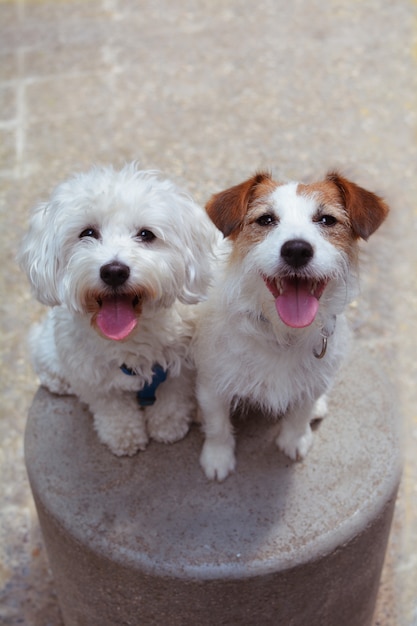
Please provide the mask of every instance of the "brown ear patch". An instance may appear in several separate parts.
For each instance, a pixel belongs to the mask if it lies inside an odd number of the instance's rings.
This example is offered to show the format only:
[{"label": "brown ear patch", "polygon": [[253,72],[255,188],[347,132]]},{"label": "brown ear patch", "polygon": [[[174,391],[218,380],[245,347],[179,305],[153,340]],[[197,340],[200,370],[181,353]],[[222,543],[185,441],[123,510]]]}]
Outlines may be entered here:
[{"label": "brown ear patch", "polygon": [[389,208],[382,198],[371,192],[366,190],[341,176],[338,172],[331,172],[327,175],[326,180],[334,184],[338,189],[342,199],[342,203],[348,213],[353,231],[356,237],[366,240],[382,223],[388,215]]},{"label": "brown ear patch", "polygon": [[224,236],[234,238],[240,230],[242,225],[250,203],[253,199],[262,192],[267,193],[269,189],[272,190],[277,185],[272,181],[270,173],[265,172],[261,172],[256,174],[249,179],[241,183],[212,196],[206,206],[206,210],[209,216],[218,229],[222,232]]}]

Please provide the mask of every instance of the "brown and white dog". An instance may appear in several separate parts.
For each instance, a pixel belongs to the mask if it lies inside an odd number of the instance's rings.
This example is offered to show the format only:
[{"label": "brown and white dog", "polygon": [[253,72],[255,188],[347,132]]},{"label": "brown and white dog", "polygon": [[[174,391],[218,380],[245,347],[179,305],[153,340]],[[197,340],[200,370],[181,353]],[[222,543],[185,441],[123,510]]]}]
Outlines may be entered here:
[{"label": "brown and white dog", "polygon": [[241,403],[254,405],[267,414],[281,417],[280,432],[276,441],[278,448],[294,460],[303,459],[312,443],[311,420],[325,416],[327,409],[326,396],[346,349],[347,329],[343,311],[357,291],[358,239],[367,239],[380,225],[388,214],[388,207],[381,198],[332,172],[323,181],[310,184],[275,182],[268,173],[258,173],[247,181],[214,195],[207,206],[209,216],[225,237],[216,277],[207,301],[201,305],[200,319],[195,344],[195,356],[198,371],[197,394],[202,416],[205,439],[200,461],[206,477],[222,481],[235,467],[235,443],[229,415],[231,409]]}]

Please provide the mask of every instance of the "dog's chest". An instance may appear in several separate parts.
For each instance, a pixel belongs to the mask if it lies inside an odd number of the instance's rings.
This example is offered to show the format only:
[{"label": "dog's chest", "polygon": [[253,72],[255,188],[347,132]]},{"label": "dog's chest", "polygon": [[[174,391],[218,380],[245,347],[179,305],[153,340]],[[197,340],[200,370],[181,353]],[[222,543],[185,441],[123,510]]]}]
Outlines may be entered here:
[{"label": "dog's chest", "polygon": [[[315,338],[306,338],[302,341],[290,334],[277,337],[267,321],[260,318],[253,324],[252,333],[247,320],[243,320],[241,325],[235,325],[233,336],[227,338],[227,349],[222,351],[223,359],[221,370],[224,378],[219,384],[227,389],[228,396],[242,398],[268,407],[275,412],[284,412],[290,404],[304,397],[314,398],[322,394],[332,380],[336,362],[334,345],[323,359],[316,359],[313,350]],[[317,334],[318,347],[320,343],[320,335]]]},{"label": "dog's chest", "polygon": [[[154,365],[158,364],[178,375],[180,364],[185,355],[187,342],[181,334],[177,324],[165,324],[161,330],[155,320],[155,329],[161,332],[146,331],[143,323],[140,330],[127,341],[117,342],[102,338],[91,327],[88,320],[81,316],[74,317],[63,307],[57,307],[54,318],[56,326],[55,341],[61,362],[65,364],[68,376],[73,385],[101,385],[108,388],[113,387],[128,390],[134,390],[143,383],[148,382],[152,379]],[[136,376],[128,376],[122,372],[121,365],[135,372]]]}]

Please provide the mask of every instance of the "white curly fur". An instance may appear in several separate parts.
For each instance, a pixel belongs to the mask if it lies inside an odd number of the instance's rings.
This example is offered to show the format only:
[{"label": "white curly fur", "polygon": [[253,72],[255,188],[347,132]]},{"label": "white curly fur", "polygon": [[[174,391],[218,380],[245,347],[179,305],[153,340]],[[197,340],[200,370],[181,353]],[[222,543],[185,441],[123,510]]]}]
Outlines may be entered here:
[{"label": "white curly fur", "polygon": [[[189,356],[189,346],[194,330],[196,310],[195,304],[204,298],[210,278],[210,259],[216,235],[215,229],[203,210],[186,194],[153,171],[139,171],[134,162],[117,171],[110,167],[99,167],[73,177],[57,187],[49,201],[34,208],[29,229],[18,254],[21,267],[26,271],[36,298],[41,302],[52,307],[44,320],[31,331],[30,346],[33,364],[42,384],[57,394],[76,394],[91,410],[99,439],[117,455],[132,455],[139,449],[144,449],[150,437],[163,442],[174,442],[186,434],[195,411],[194,388],[195,375]],[[104,335],[97,321],[102,300],[115,295],[131,298],[136,327],[119,341]],[[139,410],[135,392],[152,379],[152,367],[157,363],[168,370],[168,379],[158,387],[155,405]],[[120,285],[108,286],[101,277],[101,269],[112,262],[128,268],[128,278]],[[134,376],[125,375],[119,367],[123,364],[136,372]]]}]

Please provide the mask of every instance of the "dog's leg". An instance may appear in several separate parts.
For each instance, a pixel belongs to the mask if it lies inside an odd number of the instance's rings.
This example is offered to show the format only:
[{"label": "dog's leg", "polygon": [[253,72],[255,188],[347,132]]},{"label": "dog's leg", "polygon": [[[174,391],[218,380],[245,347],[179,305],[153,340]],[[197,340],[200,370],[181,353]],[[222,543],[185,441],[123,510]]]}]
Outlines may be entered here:
[{"label": "dog's leg", "polygon": [[148,442],[144,413],[138,406],[135,394],[126,393],[126,395],[117,394],[102,397],[89,402],[89,406],[94,416],[94,425],[101,442],[108,446],[112,453],[118,456],[132,456],[139,450],[144,450]]},{"label": "dog's leg", "polygon": [[327,396],[328,395],[324,394],[318,398],[314,404],[312,416],[313,421],[317,420],[318,421],[322,420],[326,416],[328,411]]},{"label": "dog's leg", "polygon": [[221,397],[216,397],[215,393],[200,386],[197,393],[201,411],[203,428],[205,435],[205,440],[200,458],[200,463],[207,477],[212,480],[216,479],[220,481],[224,480],[235,467],[235,457],[234,453],[235,443],[229,416],[230,407],[229,403],[224,401]]},{"label": "dog's leg", "polygon": [[166,381],[158,387],[155,404],[146,410],[146,415],[148,434],[153,439],[165,443],[171,443],[181,440],[188,432],[191,422],[196,419],[197,407],[195,399],[194,386],[194,373],[184,368],[180,376],[175,378],[168,377]]},{"label": "dog's leg", "polygon": [[291,407],[286,414],[282,417],[280,433],[276,440],[277,447],[293,460],[301,460],[305,457],[313,442],[313,436],[310,423],[315,418],[320,419],[324,417],[327,411],[327,403],[326,398],[323,394],[316,402],[310,401]]}]

